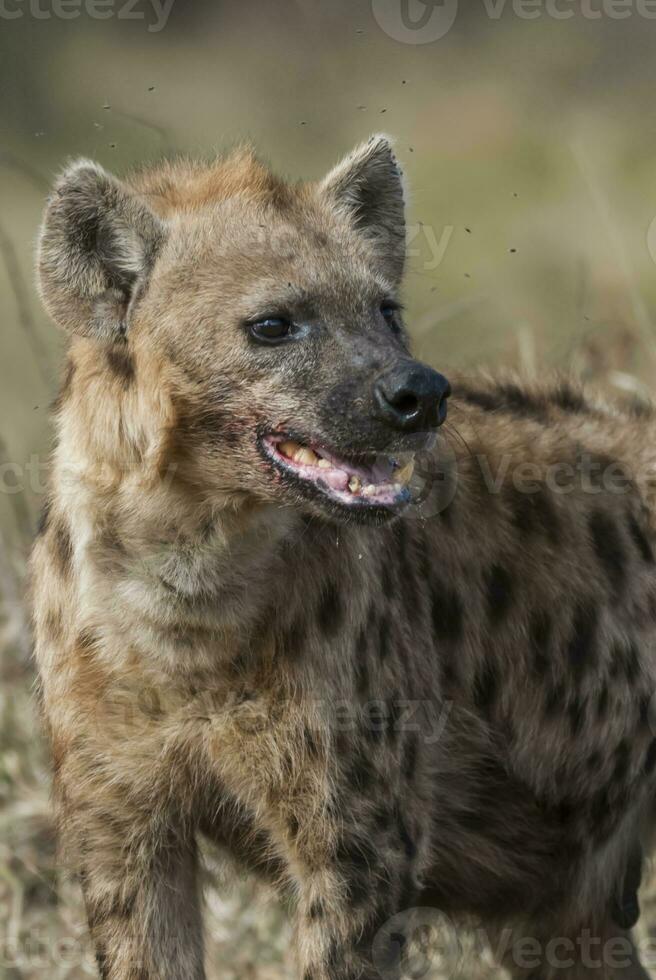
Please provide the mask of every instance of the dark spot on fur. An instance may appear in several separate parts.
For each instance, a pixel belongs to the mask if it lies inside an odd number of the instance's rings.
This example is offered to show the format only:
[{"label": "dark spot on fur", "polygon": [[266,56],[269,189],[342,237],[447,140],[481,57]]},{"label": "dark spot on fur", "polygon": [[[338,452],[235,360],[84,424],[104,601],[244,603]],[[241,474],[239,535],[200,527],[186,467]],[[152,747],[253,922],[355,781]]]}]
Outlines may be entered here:
[{"label": "dark spot on fur", "polygon": [[339,591],[334,582],[330,582],[325,589],[320,601],[317,615],[319,626],[326,636],[331,637],[335,635],[339,629],[342,621],[343,613],[342,601]]},{"label": "dark spot on fur", "polygon": [[305,641],[306,632],[305,623],[299,613],[283,631],[280,638],[281,650],[285,657],[290,661],[294,662],[298,660],[302,653]]},{"label": "dark spot on fur", "polygon": [[545,713],[548,717],[552,717],[563,710],[566,698],[566,694],[564,686],[561,681],[548,687],[545,702]]},{"label": "dark spot on fur", "polygon": [[418,890],[412,871],[409,869],[403,873],[399,895],[398,908],[403,909],[408,909],[414,907]]},{"label": "dark spot on fur", "polygon": [[397,829],[400,843],[407,858],[411,860],[415,858],[417,853],[417,847],[409,832],[402,815],[399,811],[397,815]]},{"label": "dark spot on fur", "polygon": [[365,793],[370,789],[375,779],[376,774],[371,759],[367,756],[363,750],[359,749],[354,754],[351,760],[346,775],[349,783],[358,793]]},{"label": "dark spot on fur", "polygon": [[233,448],[239,445],[240,435],[234,418],[226,411],[215,406],[205,408],[201,411],[180,410],[178,425],[180,432],[184,434],[191,445],[197,445],[199,441],[205,443],[209,443],[210,447],[220,450],[225,446]]},{"label": "dark spot on fur", "polygon": [[371,701],[363,706],[362,717],[362,727],[365,737],[372,742],[379,742],[383,740],[388,726],[388,721],[387,706],[385,702],[379,701]]},{"label": "dark spot on fur", "polygon": [[413,780],[416,772],[419,745],[417,733],[413,732],[408,734],[403,749],[402,770],[407,780]]},{"label": "dark spot on fur", "polygon": [[532,394],[513,383],[500,384],[493,390],[478,390],[459,385],[455,386],[455,394],[466,402],[487,411],[500,411],[509,412],[513,414],[542,421],[547,415],[545,399],[541,396]]},{"label": "dark spot on fur", "polygon": [[95,954],[95,958],[99,973],[100,980],[109,980],[109,963],[107,954],[103,946],[98,943]]},{"label": "dark spot on fur", "polygon": [[557,804],[555,813],[556,818],[561,825],[568,825],[572,823],[577,813],[577,808],[575,803],[567,799],[563,799]]},{"label": "dark spot on fur", "polygon": [[355,687],[358,695],[363,696],[368,692],[370,680],[367,659],[367,653],[366,632],[363,628],[355,645],[353,665],[354,663]]},{"label": "dark spot on fur", "polygon": [[69,572],[73,553],[73,549],[69,530],[67,526],[61,521],[54,527],[54,540],[55,552],[61,572],[66,576]]},{"label": "dark spot on fur", "polygon": [[106,357],[107,363],[110,370],[116,378],[120,379],[125,388],[129,387],[135,380],[135,368],[133,359],[130,353],[124,346],[115,345],[107,349]]},{"label": "dark spot on fur", "polygon": [[632,685],[636,680],[640,672],[639,654],[635,642],[631,641],[625,643],[617,641],[614,645],[611,655],[612,659],[610,673],[611,677],[616,678],[623,673],[629,685]]},{"label": "dark spot on fur", "polygon": [[391,809],[383,804],[379,804],[375,809],[373,815],[374,826],[381,831],[387,830],[391,826],[393,819],[393,814]]},{"label": "dark spot on fur", "polygon": [[288,829],[290,834],[292,838],[296,838],[298,835],[300,827],[298,819],[296,816],[293,815],[288,818]]},{"label": "dark spot on fur", "polygon": [[634,683],[638,676],[640,671],[640,660],[637,645],[632,640],[626,649],[624,659],[625,669],[625,673],[627,681],[630,685]]},{"label": "dark spot on fur", "polygon": [[650,775],[653,771],[656,764],[656,739],[653,739],[650,744],[646,754],[643,766],[644,772],[646,775]]},{"label": "dark spot on fur", "polygon": [[581,731],[585,720],[587,704],[585,701],[575,697],[568,707],[568,712],[572,737],[577,737]]},{"label": "dark spot on fur", "polygon": [[375,845],[367,838],[355,833],[351,836],[342,837],[337,848],[337,855],[339,862],[358,869],[368,870],[378,866],[378,857]]},{"label": "dark spot on fur", "polygon": [[381,574],[381,584],[383,595],[390,598],[394,593],[394,582],[393,573],[394,563],[391,561],[383,560]]},{"label": "dark spot on fur", "polygon": [[648,695],[644,695],[639,699],[638,710],[638,723],[640,727],[646,727],[650,725],[650,720],[651,697]]},{"label": "dark spot on fur", "polygon": [[47,636],[50,640],[55,642],[59,640],[63,633],[63,626],[61,614],[58,610],[50,609],[45,617],[44,624],[44,629]]},{"label": "dark spot on fur", "polygon": [[567,650],[569,661],[572,667],[577,674],[581,673],[589,666],[593,664],[596,658],[596,640],[598,613],[596,606],[591,601],[577,604],[574,611],[572,626],[572,631]]},{"label": "dark spot on fur", "polygon": [[309,919],[315,920],[323,918],[325,914],[325,910],[323,904],[320,900],[315,900],[311,905],[309,911]]},{"label": "dark spot on fur", "polygon": [[582,413],[588,410],[588,406],[581,392],[572,387],[571,385],[565,382],[561,382],[552,394],[550,400],[557,407],[565,411],[576,413]]},{"label": "dark spot on fur", "polygon": [[431,612],[433,629],[436,641],[444,640],[453,643],[461,639],[463,633],[464,613],[463,604],[458,594],[448,587],[436,582],[432,587],[431,606]]},{"label": "dark spot on fur", "polygon": [[502,407],[500,400],[496,395],[485,391],[467,390],[459,386],[456,390],[457,396],[467,403],[475,406],[487,411],[495,411]]},{"label": "dark spot on fur", "polygon": [[46,499],[42,508],[37,525],[37,536],[41,536],[47,532],[49,526],[52,506],[50,499]]},{"label": "dark spot on fur", "polygon": [[617,595],[621,592],[625,583],[627,558],[623,540],[615,523],[608,515],[600,510],[596,510],[589,517],[589,527],[593,544],[597,557],[605,571],[611,586]]},{"label": "dark spot on fur", "polygon": [[311,758],[316,759],[320,758],[322,754],[320,746],[314,734],[307,724],[304,729],[304,740],[307,753]]},{"label": "dark spot on fur", "polygon": [[513,487],[508,489],[507,494],[513,517],[513,522],[524,538],[533,535],[542,535],[555,545],[560,541],[560,523],[553,498],[548,489],[544,485],[531,492],[523,492]]},{"label": "dark spot on fur", "polygon": [[552,617],[546,611],[539,611],[531,614],[530,627],[529,625],[530,640],[534,666],[537,673],[542,676],[545,674],[550,664],[549,656],[553,625]]},{"label": "dark spot on fur", "polygon": [[86,654],[92,652],[99,641],[99,635],[93,629],[85,628],[77,634],[75,643],[76,647],[81,653]]},{"label": "dark spot on fur", "polygon": [[474,702],[477,708],[482,711],[487,711],[494,705],[497,694],[499,677],[496,665],[489,655],[484,661],[477,672],[474,680],[473,693]]},{"label": "dark spot on fur", "polygon": [[654,554],[650,543],[643,529],[634,515],[630,513],[627,520],[629,532],[632,539],[643,560],[649,564],[654,564]]},{"label": "dark spot on fur", "polygon": [[640,917],[640,906],[638,896],[642,878],[643,862],[643,854],[641,845],[637,844],[633,849],[628,859],[620,894],[616,895],[612,905],[612,916],[616,924],[627,930],[632,929],[637,923]]},{"label": "dark spot on fur", "polygon": [[598,694],[596,707],[598,720],[604,720],[608,712],[609,698],[609,690],[608,686],[605,682]]},{"label": "dark spot on fur", "polygon": [[614,755],[616,759],[612,777],[613,782],[624,782],[628,773],[630,758],[630,751],[628,743],[624,738],[619,744]]},{"label": "dark spot on fur", "polygon": [[493,564],[486,576],[486,589],[489,614],[491,622],[497,625],[506,616],[511,606],[513,598],[513,580],[509,570],[498,564]]},{"label": "dark spot on fur", "polygon": [[601,826],[605,825],[610,809],[610,802],[607,790],[604,787],[595,793],[591,802],[590,808],[592,819],[594,824]]}]

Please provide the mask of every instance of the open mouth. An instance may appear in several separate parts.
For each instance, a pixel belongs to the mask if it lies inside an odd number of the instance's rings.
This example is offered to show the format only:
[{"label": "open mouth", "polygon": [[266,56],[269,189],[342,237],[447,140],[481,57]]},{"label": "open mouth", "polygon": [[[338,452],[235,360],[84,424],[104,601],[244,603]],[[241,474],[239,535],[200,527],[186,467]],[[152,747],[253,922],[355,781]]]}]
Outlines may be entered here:
[{"label": "open mouth", "polygon": [[412,453],[401,464],[395,458],[383,455],[361,456],[351,459],[340,457],[323,447],[300,443],[286,435],[266,435],[261,441],[265,454],[283,473],[313,488],[337,503],[351,507],[398,509],[411,501],[411,495],[408,486],[414,470],[414,462]]}]

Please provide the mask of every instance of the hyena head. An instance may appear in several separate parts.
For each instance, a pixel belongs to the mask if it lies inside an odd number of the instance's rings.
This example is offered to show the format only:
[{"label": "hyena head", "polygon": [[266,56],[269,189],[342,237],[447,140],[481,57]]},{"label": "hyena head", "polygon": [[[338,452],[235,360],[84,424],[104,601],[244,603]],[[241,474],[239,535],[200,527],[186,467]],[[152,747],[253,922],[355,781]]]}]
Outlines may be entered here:
[{"label": "hyena head", "polygon": [[89,160],[77,162],[64,172],[49,202],[40,238],[39,271],[42,298],[53,317],[76,336],[72,344],[79,404],[86,392],[88,428],[94,430],[107,409],[122,421],[109,427],[130,444],[128,457],[137,463],[153,456],[146,432],[160,414],[166,449],[187,484],[219,502],[277,502],[344,519],[381,520],[399,511],[409,501],[405,455],[425,446],[445,417],[448,381],[411,356],[397,296],[404,266],[405,233],[402,177],[387,138],[378,135],[354,151],[319,182],[290,185],[273,176],[246,151],[209,166],[181,162],[163,165],[122,183]]}]

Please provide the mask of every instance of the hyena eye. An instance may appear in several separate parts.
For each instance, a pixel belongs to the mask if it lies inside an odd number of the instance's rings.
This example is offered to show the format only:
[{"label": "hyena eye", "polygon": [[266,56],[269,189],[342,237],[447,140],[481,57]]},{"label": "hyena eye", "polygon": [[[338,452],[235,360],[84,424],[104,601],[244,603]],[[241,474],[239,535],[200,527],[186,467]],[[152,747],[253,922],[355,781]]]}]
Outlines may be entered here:
[{"label": "hyena eye", "polygon": [[249,325],[249,331],[252,338],[258,342],[262,343],[271,344],[285,339],[290,335],[292,324],[285,318],[271,316],[254,322]]},{"label": "hyena eye", "polygon": [[393,331],[399,333],[400,327],[397,315],[400,309],[399,305],[392,302],[386,301],[381,305],[380,310],[382,316]]}]

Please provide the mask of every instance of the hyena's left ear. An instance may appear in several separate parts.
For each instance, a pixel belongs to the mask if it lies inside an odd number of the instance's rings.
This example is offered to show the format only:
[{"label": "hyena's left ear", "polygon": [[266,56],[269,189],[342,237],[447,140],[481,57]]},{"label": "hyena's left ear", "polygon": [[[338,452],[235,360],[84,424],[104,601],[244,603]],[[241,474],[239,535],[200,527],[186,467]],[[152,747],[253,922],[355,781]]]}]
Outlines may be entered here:
[{"label": "hyena's left ear", "polygon": [[349,215],[354,224],[371,242],[387,277],[396,285],[402,277],[405,261],[406,232],[403,175],[392,149],[391,139],[383,134],[379,134],[359,146],[335,167],[319,184],[320,193]]},{"label": "hyena's left ear", "polygon": [[37,261],[38,284],[45,307],[56,322],[70,332],[112,340],[120,338],[126,331],[127,313],[131,299],[146,280],[165,237],[165,226],[140,195],[92,161],[80,160],[68,167],[57,182],[49,199],[39,237]]}]

